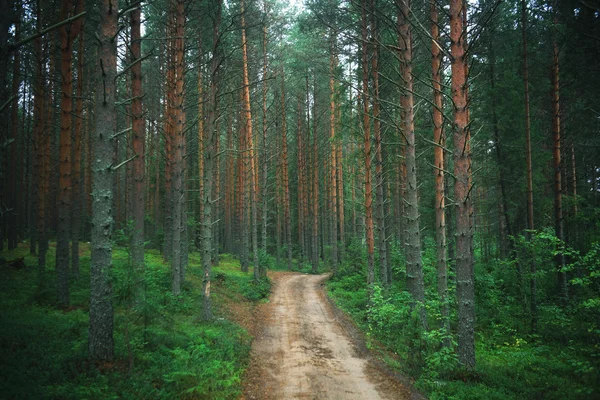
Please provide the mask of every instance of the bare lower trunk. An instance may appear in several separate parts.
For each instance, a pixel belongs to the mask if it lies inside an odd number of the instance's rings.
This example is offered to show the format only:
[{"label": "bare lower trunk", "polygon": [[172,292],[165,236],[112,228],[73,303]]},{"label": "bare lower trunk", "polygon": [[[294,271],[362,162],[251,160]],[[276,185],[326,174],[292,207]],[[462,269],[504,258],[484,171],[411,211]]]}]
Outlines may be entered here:
[{"label": "bare lower trunk", "polygon": [[466,4],[461,0],[451,0],[450,5],[451,50],[452,58],[452,81],[451,86],[454,105],[454,174],[455,178],[454,193],[454,200],[456,204],[456,275],[458,310],[458,353],[459,361],[465,369],[472,371],[475,367],[475,307],[474,284],[473,239],[473,232],[471,224],[471,200],[469,195],[471,182],[471,162],[467,87],[466,28],[463,17],[464,8]]},{"label": "bare lower trunk", "polygon": [[115,106],[116,96],[116,86],[115,81],[117,65],[117,53],[115,37],[118,26],[118,0],[104,0],[100,7],[101,22],[97,36],[99,40],[99,61],[97,65],[100,87],[97,91],[96,102],[96,125],[93,137],[93,152],[94,158],[92,194],[93,198],[92,221],[92,246],[90,276],[91,280],[90,303],[89,351],[92,358],[110,359],[114,356],[113,325],[112,288],[110,281],[110,270],[112,263],[112,242],[111,237],[113,225],[113,192],[112,192],[114,149],[111,138],[116,130],[117,114]]}]

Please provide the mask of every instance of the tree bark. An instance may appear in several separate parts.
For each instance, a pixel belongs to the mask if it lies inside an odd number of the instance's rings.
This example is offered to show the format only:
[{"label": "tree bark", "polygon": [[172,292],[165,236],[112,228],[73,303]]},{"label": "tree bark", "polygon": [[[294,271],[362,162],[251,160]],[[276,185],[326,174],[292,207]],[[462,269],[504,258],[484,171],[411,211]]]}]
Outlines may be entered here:
[{"label": "tree bark", "polygon": [[[414,126],[414,109],[412,63],[412,37],[410,25],[411,6],[409,0],[401,0],[398,18],[399,30],[400,68],[403,87],[405,88],[401,94],[402,122],[402,130],[406,143],[406,153],[405,158],[407,174],[405,203],[406,265],[407,287],[414,300],[424,306],[425,296],[424,287],[423,268],[421,254],[420,221],[418,201],[416,153]],[[423,307],[420,313],[422,325],[426,326],[426,315]]]},{"label": "tree bark", "polygon": [[365,207],[365,232],[367,247],[367,287],[370,299],[372,298],[375,280],[374,251],[373,214],[372,172],[371,171],[371,143],[370,126],[369,103],[369,71],[368,54],[369,48],[368,44],[367,11],[368,7],[367,0],[362,0],[361,14],[362,66],[362,83],[363,121],[364,140],[363,144],[364,156],[364,185]]},{"label": "tree bark", "polygon": [[432,71],[433,105],[432,113],[434,149],[434,175],[436,192],[435,197],[435,213],[436,247],[437,260],[436,264],[437,276],[437,288],[439,297],[442,303],[441,309],[444,327],[449,334],[449,321],[448,288],[446,250],[445,194],[444,179],[445,174],[444,163],[445,155],[444,151],[445,145],[445,138],[443,130],[443,101],[441,85],[442,81],[442,56],[440,40],[440,31],[438,23],[438,10],[436,1],[430,0],[430,14],[432,45]]},{"label": "tree bark", "polygon": [[93,180],[92,191],[93,200],[92,219],[92,244],[90,275],[91,282],[90,299],[89,352],[91,357],[105,360],[112,359],[114,354],[112,288],[110,281],[110,271],[112,260],[113,198],[113,177],[114,147],[111,139],[116,130],[117,112],[115,107],[116,95],[117,43],[115,39],[118,27],[118,0],[103,0],[100,5],[100,23],[97,35],[99,42],[99,61],[97,67],[100,85],[96,95],[96,125],[93,137],[93,152],[94,158],[92,176]]},{"label": "tree bark", "polygon": [[470,143],[467,82],[466,29],[463,13],[466,6],[463,0],[450,0],[451,69],[452,73],[451,89],[454,106],[454,174],[455,178],[454,193],[454,200],[456,204],[456,277],[458,310],[458,353],[459,361],[466,370],[472,371],[475,367],[475,309],[473,247],[473,238],[470,191],[471,179]]},{"label": "tree bark", "polygon": [[181,244],[183,217],[184,183],[183,179],[184,169],[183,151],[185,143],[185,135],[184,126],[185,112],[183,107],[184,65],[184,26],[185,20],[183,0],[174,0],[175,41],[174,46],[174,90],[173,97],[174,101],[172,110],[173,122],[174,155],[172,197],[173,210],[172,231],[172,244],[173,252],[171,261],[172,269],[172,291],[174,295],[180,295],[182,282],[181,263]]},{"label": "tree bark", "polygon": [[[560,241],[565,241],[562,199],[563,186],[561,176],[561,129],[560,100],[559,61],[559,49],[555,31],[553,38],[553,53],[552,76],[552,120],[553,142],[554,193],[554,210],[555,234]],[[558,265],[558,275],[560,294],[564,303],[568,302],[569,296],[566,272],[562,270],[566,263],[565,254],[561,252],[557,257]],[[556,31],[557,18],[555,14],[554,19],[554,28]]]},{"label": "tree bark", "polygon": [[142,272],[144,268],[144,247],[145,187],[146,183],[145,172],[145,142],[146,138],[145,123],[143,116],[143,104],[141,48],[141,4],[130,14],[131,34],[131,62],[135,64],[131,68],[131,79],[132,85],[131,96],[133,100],[131,104],[132,124],[132,145],[135,158],[132,163],[133,180],[132,195],[132,209],[133,229],[131,233],[131,254],[133,266],[138,272]]},{"label": "tree bark", "polygon": [[84,73],[83,69],[84,63],[84,41],[83,26],[79,33],[78,53],[77,58],[77,84],[76,88],[75,123],[73,139],[72,158],[73,163],[72,166],[72,196],[71,219],[71,273],[75,278],[79,278],[79,242],[81,227],[82,189],[81,179],[82,143],[82,134],[84,121],[83,110],[83,81]]},{"label": "tree bark", "polygon": [[385,212],[384,204],[385,200],[384,195],[384,178],[382,148],[382,141],[380,117],[380,110],[379,69],[378,61],[379,55],[379,35],[376,15],[376,0],[371,0],[371,33],[373,37],[372,53],[371,58],[371,73],[373,84],[373,97],[372,101],[373,117],[373,127],[375,154],[376,218],[378,245],[380,276],[380,284],[387,288],[388,278],[388,269],[387,246]]},{"label": "tree bark", "polygon": [[242,44],[243,93],[243,104],[245,116],[245,127],[246,141],[248,150],[247,154],[250,179],[249,180],[251,199],[250,198],[251,214],[252,238],[252,244],[254,268],[254,278],[256,282],[260,279],[260,268],[258,254],[258,225],[257,217],[258,211],[257,207],[258,185],[258,180],[255,156],[253,145],[252,118],[251,110],[248,65],[247,42],[246,38],[245,9],[244,1],[242,0],[241,5]]},{"label": "tree bark", "polygon": [[[529,87],[528,58],[527,35],[527,4],[526,0],[521,0],[521,7],[523,66],[524,99],[525,117],[526,162],[527,196],[527,228],[532,231],[535,229],[534,218],[533,187],[532,157],[531,144],[531,131],[530,110]],[[537,290],[536,267],[535,257],[532,257],[530,264],[530,300],[531,322],[531,329],[532,333],[536,333],[537,329]],[[526,236],[531,237],[531,233]]]},{"label": "tree bark", "polygon": [[284,221],[285,229],[285,239],[287,254],[287,269],[292,270],[292,250],[291,227],[290,199],[289,180],[288,158],[287,145],[287,128],[286,117],[285,94],[285,76],[282,68],[281,77],[281,108],[282,126],[281,130],[282,152],[282,158],[281,162],[282,166],[283,192]]}]

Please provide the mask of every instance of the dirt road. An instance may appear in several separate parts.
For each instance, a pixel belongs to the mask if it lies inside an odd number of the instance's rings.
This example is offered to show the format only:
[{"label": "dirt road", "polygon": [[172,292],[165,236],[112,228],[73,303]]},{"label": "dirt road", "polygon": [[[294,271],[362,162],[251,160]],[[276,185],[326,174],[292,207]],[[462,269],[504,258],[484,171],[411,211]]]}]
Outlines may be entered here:
[{"label": "dirt road", "polygon": [[274,285],[270,303],[263,306],[258,312],[257,318],[262,327],[257,334],[252,347],[252,359],[245,387],[245,399],[345,399],[410,399],[410,390],[372,366],[368,360],[359,356],[352,341],[337,320],[331,306],[325,298],[321,284],[326,279],[326,275],[307,275],[292,273],[276,273],[272,276]]}]

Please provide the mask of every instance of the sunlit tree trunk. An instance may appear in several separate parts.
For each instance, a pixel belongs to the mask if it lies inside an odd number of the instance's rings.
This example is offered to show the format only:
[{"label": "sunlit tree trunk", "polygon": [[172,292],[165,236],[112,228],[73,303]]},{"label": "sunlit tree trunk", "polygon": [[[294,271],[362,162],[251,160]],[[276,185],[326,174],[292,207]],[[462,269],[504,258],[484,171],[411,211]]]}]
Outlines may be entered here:
[{"label": "sunlit tree trunk", "polygon": [[445,137],[443,130],[443,114],[442,79],[442,57],[440,38],[440,31],[438,23],[438,5],[432,0],[430,4],[430,14],[432,45],[432,71],[433,105],[432,115],[433,129],[434,151],[435,205],[436,254],[437,286],[438,294],[442,303],[442,312],[444,327],[449,331],[448,283],[447,276],[446,251],[445,193],[444,182]]},{"label": "sunlit tree trunk", "polygon": [[250,99],[250,89],[248,69],[248,63],[247,42],[245,16],[246,9],[243,0],[241,6],[242,48],[243,90],[243,105],[245,117],[245,130],[247,149],[249,179],[250,193],[251,222],[252,230],[252,245],[254,269],[254,279],[259,281],[260,275],[260,268],[258,254],[258,223],[257,219],[258,209],[257,199],[258,193],[258,180],[253,140],[252,117]]},{"label": "sunlit tree trunk", "polygon": [[454,104],[454,175],[455,179],[454,192],[454,201],[456,205],[456,277],[458,310],[458,353],[459,361],[464,369],[471,370],[475,369],[475,309],[473,247],[473,238],[470,191],[471,179],[470,142],[467,85],[466,27],[463,18],[464,0],[450,0],[450,7],[451,69],[452,73],[451,86],[452,99]]}]

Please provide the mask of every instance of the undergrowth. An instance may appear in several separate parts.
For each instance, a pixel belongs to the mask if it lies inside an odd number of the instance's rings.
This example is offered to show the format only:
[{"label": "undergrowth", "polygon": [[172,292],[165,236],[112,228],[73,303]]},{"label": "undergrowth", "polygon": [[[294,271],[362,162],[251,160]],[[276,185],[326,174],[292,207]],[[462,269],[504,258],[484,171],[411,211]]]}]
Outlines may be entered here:
[{"label": "undergrowth", "polygon": [[115,359],[111,362],[96,362],[89,360],[87,351],[89,295],[89,245],[81,244],[81,276],[71,279],[71,306],[65,309],[58,308],[56,301],[54,263],[54,245],[50,248],[46,270],[39,279],[35,267],[37,259],[28,254],[28,246],[21,244],[17,250],[0,254],[6,261],[25,256],[26,269],[0,268],[0,374],[1,398],[62,398],[66,399],[159,398],[229,399],[238,397],[241,391],[241,379],[248,362],[251,338],[245,330],[224,318],[224,302],[229,301],[256,301],[268,295],[271,284],[265,280],[255,285],[250,274],[241,273],[238,262],[225,255],[220,265],[213,268],[215,321],[208,323],[201,320],[201,283],[202,275],[198,253],[191,254],[182,296],[172,296],[170,288],[171,271],[156,251],[148,250],[145,257],[145,273],[141,276],[131,269],[127,252],[120,247],[114,250],[112,274],[115,311]]},{"label": "undergrowth", "polygon": [[[456,339],[444,329],[441,304],[435,292],[435,256],[433,243],[427,243],[423,258],[427,301],[425,307],[429,330],[424,330],[420,322],[418,308],[411,308],[412,299],[403,285],[403,259],[398,249],[394,249],[392,260],[395,270],[395,282],[387,291],[376,284],[372,300],[369,304],[366,286],[366,267],[364,251],[360,246],[350,246],[348,251],[352,256],[327,283],[328,292],[336,304],[350,315],[365,335],[368,347],[378,350],[378,354],[390,367],[415,378],[415,387],[432,399],[590,399],[600,397],[600,335],[598,313],[593,311],[588,301],[580,306],[575,301],[567,308],[555,306],[550,298],[540,296],[539,315],[539,330],[534,336],[524,328],[522,306],[510,285],[516,274],[514,265],[489,265],[498,260],[476,263],[477,313],[476,343],[477,367],[473,373],[467,373],[460,368],[456,354]],[[455,296],[454,277],[450,273],[450,311],[451,331],[456,333]],[[583,276],[598,277],[596,263],[588,256],[577,261],[574,268],[583,263],[594,272]],[[537,265],[552,265],[551,261],[539,259]],[[542,248],[537,248],[538,257],[543,256]],[[546,282],[539,279],[541,285]]]}]

